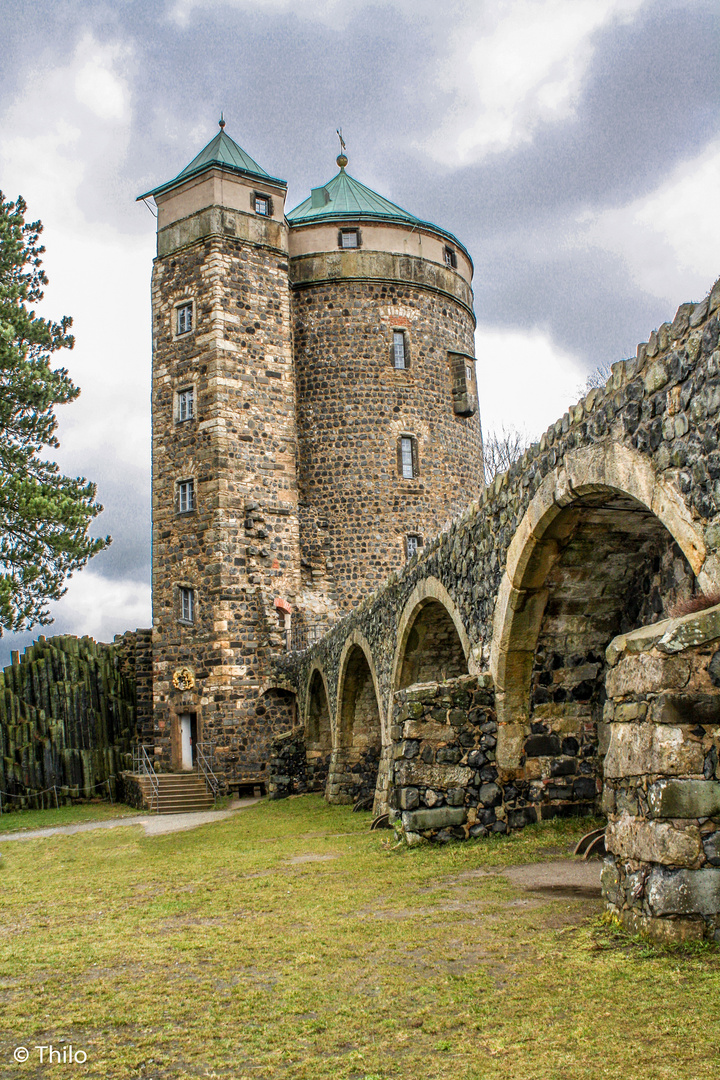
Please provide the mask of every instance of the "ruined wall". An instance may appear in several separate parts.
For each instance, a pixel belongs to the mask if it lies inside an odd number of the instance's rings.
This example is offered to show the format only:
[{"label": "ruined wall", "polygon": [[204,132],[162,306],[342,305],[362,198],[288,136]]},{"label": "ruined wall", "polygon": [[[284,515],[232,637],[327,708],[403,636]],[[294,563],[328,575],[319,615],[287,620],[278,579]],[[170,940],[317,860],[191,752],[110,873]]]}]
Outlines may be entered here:
[{"label": "ruined wall", "polygon": [[150,631],[139,631],[118,637],[112,645],[100,644],[91,639],[66,636],[38,639],[0,673],[0,791],[6,793],[3,802],[6,809],[34,805],[54,805],[54,793],[49,797],[46,789],[56,787],[59,798],[107,795],[106,781],[110,780],[112,791],[119,772],[130,767],[132,746],[138,735],[138,716],[148,716],[151,701],[147,684]]},{"label": "ruined wall", "polygon": [[[428,540],[482,488],[482,450],[474,365],[469,359],[469,398],[455,411],[453,355],[474,355],[472,292],[456,272],[427,264],[422,260],[376,252],[348,252],[308,256],[292,261],[291,268],[298,420],[300,517],[305,614],[328,612],[332,618],[357,606],[407,559],[407,535]],[[398,444],[401,436],[412,436],[415,477],[403,479]],[[406,368],[394,368],[393,331],[404,332]]]},{"label": "ruined wall", "polygon": [[609,818],[605,841],[609,854],[602,875],[603,891],[611,910],[617,913],[632,931],[643,931],[660,940],[686,940],[720,936],[720,670],[720,608],[716,608],[654,625],[615,639],[608,648],[607,701],[605,705],[605,745],[603,806]]}]

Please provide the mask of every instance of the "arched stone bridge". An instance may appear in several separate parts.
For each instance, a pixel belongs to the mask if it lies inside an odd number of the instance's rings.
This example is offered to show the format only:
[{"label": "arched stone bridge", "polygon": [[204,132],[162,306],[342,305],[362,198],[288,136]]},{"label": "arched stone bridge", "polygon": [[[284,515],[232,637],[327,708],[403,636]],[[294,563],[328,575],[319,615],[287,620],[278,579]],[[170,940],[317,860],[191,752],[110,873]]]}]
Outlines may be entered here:
[{"label": "arched stone bridge", "polygon": [[[277,686],[295,690],[302,731],[279,741],[273,766],[275,794],[324,787],[330,802],[374,801],[374,811],[397,810],[410,837],[479,834],[516,827],[540,817],[586,812],[600,806],[605,752],[614,737],[606,703],[607,647],[614,638],[688,610],[720,599],[720,281],[702,304],[686,304],[627,360],[615,364],[606,387],[590,391],[473,504],[370,599],[306,652],[289,656],[278,672]],[[661,775],[648,758],[642,775]],[[610,802],[605,791],[604,810],[626,812]],[[714,767],[699,776],[716,783]]]}]

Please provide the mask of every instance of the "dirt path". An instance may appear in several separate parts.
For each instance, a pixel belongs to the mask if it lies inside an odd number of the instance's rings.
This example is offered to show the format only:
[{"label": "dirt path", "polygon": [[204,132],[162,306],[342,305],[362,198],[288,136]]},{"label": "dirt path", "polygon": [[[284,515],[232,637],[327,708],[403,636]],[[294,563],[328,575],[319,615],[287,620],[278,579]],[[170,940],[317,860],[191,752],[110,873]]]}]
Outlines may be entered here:
[{"label": "dirt path", "polygon": [[255,804],[259,799],[236,799],[227,810],[161,815],[138,815],[72,825],[25,831],[0,835],[0,842],[31,840],[61,835],[71,835],[97,829],[105,829],[133,825],[142,825],[147,836],[152,836],[192,829],[198,826],[228,818],[237,812]]}]

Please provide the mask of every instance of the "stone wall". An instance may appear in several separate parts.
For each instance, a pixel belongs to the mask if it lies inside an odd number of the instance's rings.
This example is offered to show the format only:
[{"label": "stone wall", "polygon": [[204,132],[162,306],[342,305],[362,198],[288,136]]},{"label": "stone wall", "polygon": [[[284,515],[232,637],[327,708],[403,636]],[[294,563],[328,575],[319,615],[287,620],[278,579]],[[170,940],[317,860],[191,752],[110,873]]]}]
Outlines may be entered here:
[{"label": "stone wall", "polygon": [[[720,587],[720,352],[718,348],[720,282],[702,304],[680,306],[676,317],[638,347],[637,357],[617,363],[606,386],[588,393],[517,462],[412,560],[309,650],[278,661],[278,670],[298,688],[300,719],[307,719],[312,681],[318,671],[326,688],[334,751],[341,749],[341,717],[349,651],[360,647],[371,670],[382,734],[375,811],[387,808],[391,771],[391,723],[394,695],[406,679],[455,674],[459,647],[468,673],[492,675],[498,726],[497,765],[504,782],[552,783],[569,804],[595,803],[600,767],[598,729],[604,704],[605,648],[613,636],[670,614],[674,604]],[[443,622],[457,633],[420,633]],[[414,628],[420,650],[428,644],[424,657],[412,656]]]},{"label": "stone wall", "polygon": [[608,649],[605,774],[603,806],[609,818],[605,841],[609,854],[602,876],[603,891],[609,906],[632,929],[663,940],[699,939],[707,936],[720,938],[720,606],[660,623],[614,639]]},{"label": "stone wall", "polygon": [[[442,842],[452,838],[462,839],[522,828],[527,824],[557,816],[593,814],[597,809],[598,786],[594,776],[575,775],[576,745],[568,746],[555,736],[531,734],[526,743],[527,765],[525,777],[509,778],[497,767],[496,752],[498,728],[495,709],[495,696],[490,676],[466,676],[439,684],[419,684],[396,693],[391,734],[393,745],[393,770],[390,791],[391,821],[400,817],[408,844],[419,843],[421,838]],[[534,760],[539,764],[537,770],[529,767]]]},{"label": "stone wall", "polygon": [[59,799],[107,795],[107,780],[113,786],[121,771],[131,766],[132,746],[137,737],[138,711],[148,714],[147,687],[144,682],[138,702],[138,682],[146,681],[149,630],[118,636],[113,644],[100,644],[87,637],[79,639],[71,636],[40,637],[0,673],[0,791],[4,792],[3,808],[51,805],[46,789],[56,787]]}]

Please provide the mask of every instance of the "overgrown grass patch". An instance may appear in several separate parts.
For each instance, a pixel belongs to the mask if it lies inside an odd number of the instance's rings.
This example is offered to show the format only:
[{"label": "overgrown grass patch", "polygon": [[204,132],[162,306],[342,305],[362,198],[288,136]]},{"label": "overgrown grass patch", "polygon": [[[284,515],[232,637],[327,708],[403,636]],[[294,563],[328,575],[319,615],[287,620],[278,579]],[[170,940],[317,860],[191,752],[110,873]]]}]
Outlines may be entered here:
[{"label": "overgrown grass patch", "polygon": [[13,1047],[71,1043],[89,1058],[72,1076],[149,1079],[215,1077],[225,1080],[512,1080],[706,1078],[717,1076],[717,1007],[720,967],[716,951],[646,956],[637,947],[598,947],[600,900],[530,891],[515,886],[499,871],[514,865],[565,858],[588,822],[554,822],[505,838],[414,850],[393,847],[391,832],[368,832],[369,815],[328,807],[318,796],[256,805],[230,818],[192,831],[146,838],[137,826],[3,845],[3,916],[0,925],[0,1077],[46,1076],[34,1056],[25,1064],[12,1064]]}]

